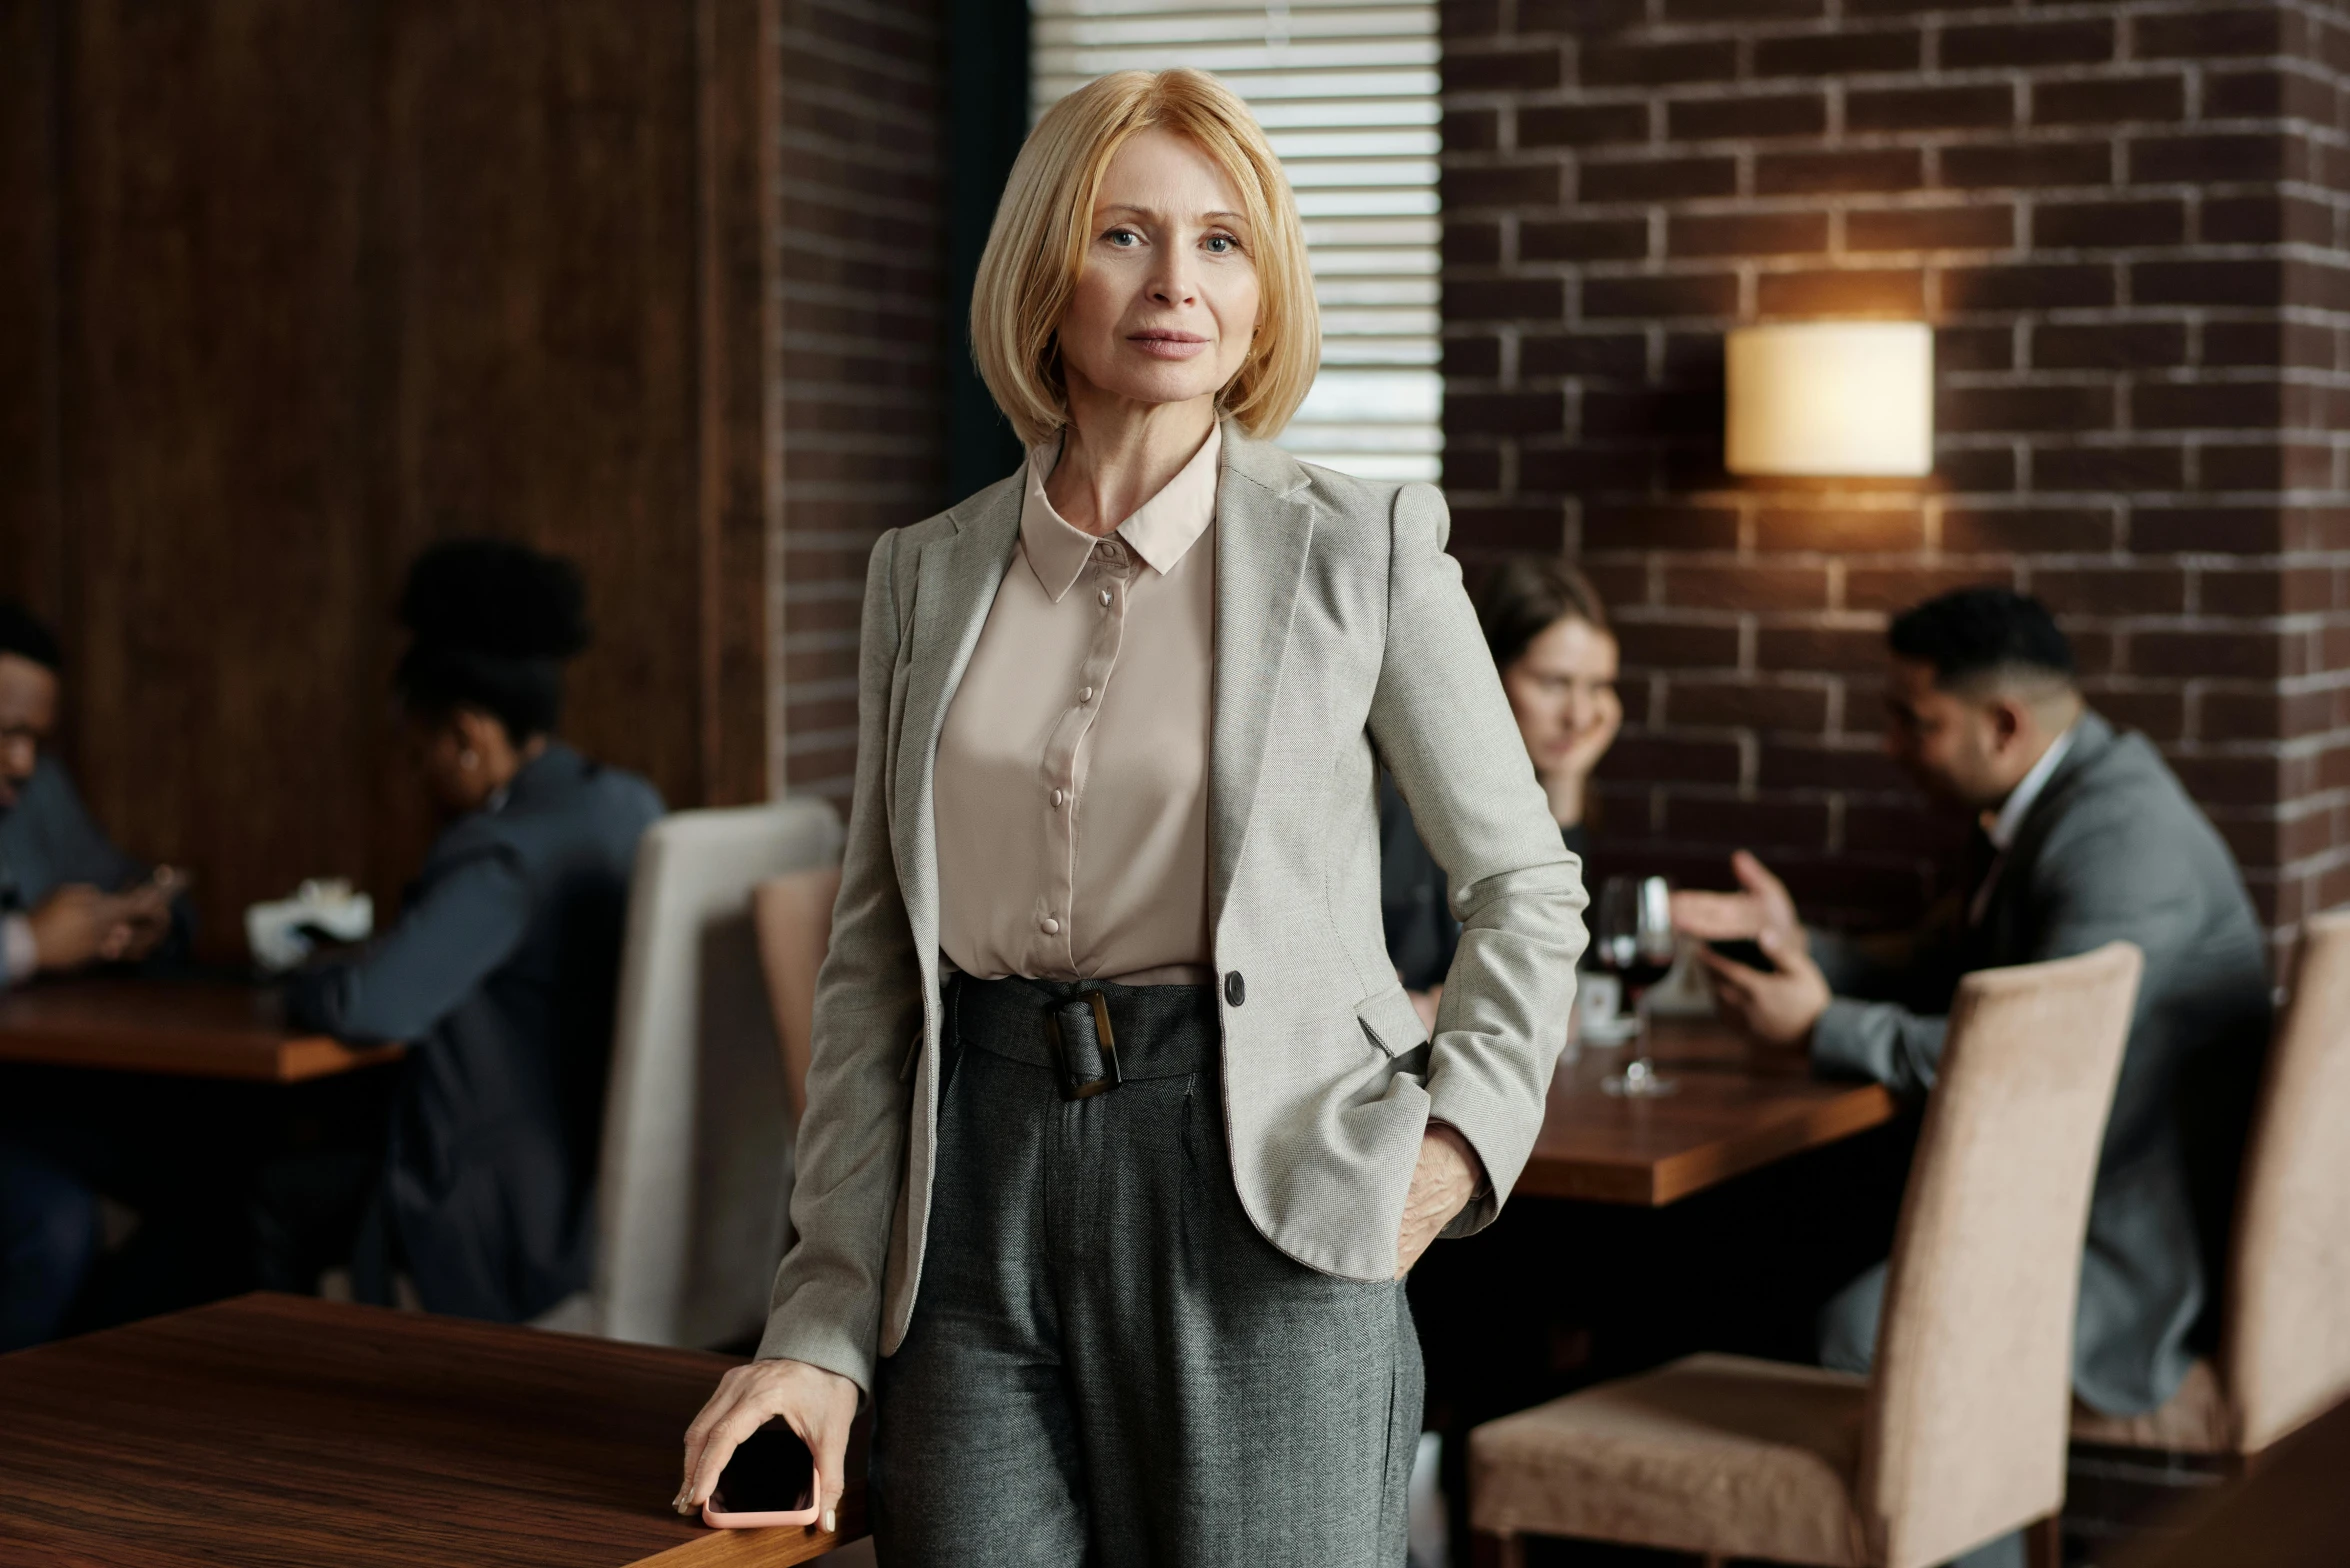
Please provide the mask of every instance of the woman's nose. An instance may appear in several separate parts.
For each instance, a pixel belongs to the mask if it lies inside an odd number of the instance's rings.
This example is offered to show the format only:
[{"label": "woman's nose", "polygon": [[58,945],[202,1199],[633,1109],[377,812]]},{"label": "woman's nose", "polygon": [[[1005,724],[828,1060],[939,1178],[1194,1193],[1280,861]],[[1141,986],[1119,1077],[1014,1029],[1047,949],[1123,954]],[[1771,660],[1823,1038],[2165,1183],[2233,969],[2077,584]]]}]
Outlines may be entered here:
[{"label": "woman's nose", "polygon": [[1152,286],[1152,297],[1163,303],[1174,305],[1188,305],[1197,298],[1196,283],[1185,260],[1178,258],[1164,262]]}]

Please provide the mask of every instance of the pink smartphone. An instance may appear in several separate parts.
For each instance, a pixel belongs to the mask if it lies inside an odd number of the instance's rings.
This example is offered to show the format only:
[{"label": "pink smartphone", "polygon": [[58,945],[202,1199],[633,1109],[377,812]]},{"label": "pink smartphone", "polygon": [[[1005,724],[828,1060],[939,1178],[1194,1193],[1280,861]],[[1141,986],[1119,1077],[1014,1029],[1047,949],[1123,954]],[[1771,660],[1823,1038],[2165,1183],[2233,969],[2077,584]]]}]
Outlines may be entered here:
[{"label": "pink smartphone", "polygon": [[820,1490],[811,1450],[780,1420],[763,1427],[735,1450],[702,1513],[704,1523],[715,1528],[757,1528],[812,1525],[818,1519]]}]

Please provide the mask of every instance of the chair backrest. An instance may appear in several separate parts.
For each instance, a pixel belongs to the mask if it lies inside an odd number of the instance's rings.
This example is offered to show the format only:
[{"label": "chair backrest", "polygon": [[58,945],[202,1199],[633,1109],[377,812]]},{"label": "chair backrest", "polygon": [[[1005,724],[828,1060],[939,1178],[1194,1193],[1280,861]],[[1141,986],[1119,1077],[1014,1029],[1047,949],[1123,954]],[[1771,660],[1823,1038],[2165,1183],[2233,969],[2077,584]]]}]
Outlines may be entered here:
[{"label": "chair backrest", "polygon": [[812,1054],[812,1029],[817,977],[828,946],[833,908],[840,887],[841,869],[836,865],[789,873],[763,882],[755,889],[754,912],[760,953],[781,1054],[790,1119],[795,1130],[806,1105],[806,1081]]},{"label": "chair backrest", "polygon": [[2350,1393],[2350,909],[2315,916],[2305,928],[2292,998],[2273,1045],[2248,1143],[2233,1248],[2221,1364],[2239,1451],[2257,1452]]},{"label": "chair backrest", "polygon": [[2138,948],[2120,941],[2076,958],[1969,974],[1958,988],[1894,1243],[1871,1385],[1859,1489],[1863,1515],[1885,1568],[1936,1564],[2057,1510],[2062,1503],[2070,1405],[2072,1338],[2090,1194],[2142,965]]},{"label": "chair backrest", "polygon": [[838,862],[843,834],[837,811],[818,799],[798,798],[756,807],[675,813],[647,831],[639,849],[632,888],[600,1172],[593,1330],[610,1338],[704,1348],[743,1339],[760,1328],[786,1229],[792,1142],[783,1077],[753,926],[753,889],[772,876]]}]

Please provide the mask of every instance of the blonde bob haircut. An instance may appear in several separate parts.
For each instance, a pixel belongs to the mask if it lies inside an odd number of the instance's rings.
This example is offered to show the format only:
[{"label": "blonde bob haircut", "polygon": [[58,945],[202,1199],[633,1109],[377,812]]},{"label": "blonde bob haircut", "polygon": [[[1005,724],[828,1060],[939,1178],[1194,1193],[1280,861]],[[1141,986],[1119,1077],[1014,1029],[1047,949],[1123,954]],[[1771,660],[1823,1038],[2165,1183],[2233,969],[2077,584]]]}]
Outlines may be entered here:
[{"label": "blonde bob haircut", "polygon": [[1188,68],[1157,72],[1123,71],[1103,76],[1055,103],[1030,133],[1013,166],[976,275],[970,323],[974,359],[993,397],[1025,445],[1043,444],[1068,423],[1065,377],[1057,335],[1092,238],[1093,212],[1107,167],[1128,138],[1162,127],[1188,138],[1219,166],[1238,193],[1249,231],[1245,239],[1260,287],[1260,325],[1241,367],[1218,396],[1218,411],[1261,439],[1277,434],[1294,414],[1314,379],[1320,359],[1320,324],[1300,218],[1281,165],[1241,99],[1213,76]]}]

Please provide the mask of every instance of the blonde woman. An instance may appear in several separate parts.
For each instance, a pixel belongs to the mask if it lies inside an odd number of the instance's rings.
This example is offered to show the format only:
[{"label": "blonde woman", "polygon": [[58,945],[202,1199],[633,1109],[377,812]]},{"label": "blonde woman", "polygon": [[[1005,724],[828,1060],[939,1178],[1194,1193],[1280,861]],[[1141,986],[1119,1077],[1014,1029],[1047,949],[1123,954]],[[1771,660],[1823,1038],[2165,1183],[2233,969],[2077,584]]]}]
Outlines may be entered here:
[{"label": "blonde woman", "polygon": [[[1298,463],[1271,444],[1316,372],[1319,330],[1299,220],[1280,166],[1239,99],[1207,75],[1177,71],[1106,76],[1048,111],[1018,158],[985,250],[970,325],[981,372],[1031,452],[1019,473],[875,547],[864,605],[857,787],[798,1152],[794,1228],[758,1361],[729,1373],[687,1435],[682,1509],[701,1506],[739,1441],[779,1417],[815,1450],[828,1515],[861,1392],[875,1404],[869,1490],[879,1557],[888,1565],[1351,1564],[1403,1560],[1404,1488],[1420,1419],[1420,1361],[1400,1280],[1435,1236],[1489,1223],[1530,1150],[1568,1013],[1583,900],[1451,561],[1444,504],[1432,487],[1369,484]],[[1455,887],[1464,933],[1431,1043],[1382,951],[1375,780],[1388,764]]]}]

